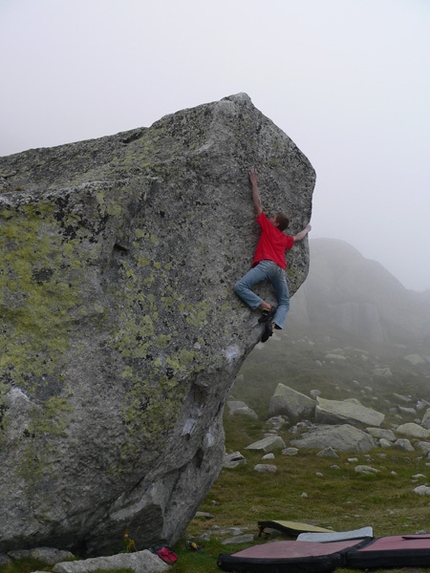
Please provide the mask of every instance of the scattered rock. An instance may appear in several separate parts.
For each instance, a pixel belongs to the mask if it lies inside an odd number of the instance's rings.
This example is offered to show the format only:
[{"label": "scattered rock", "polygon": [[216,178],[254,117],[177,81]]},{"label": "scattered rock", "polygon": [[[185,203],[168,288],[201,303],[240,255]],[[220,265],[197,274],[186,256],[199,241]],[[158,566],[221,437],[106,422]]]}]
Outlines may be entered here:
[{"label": "scattered rock", "polygon": [[202,512],[198,511],[195,515],[195,518],[202,518],[206,520],[212,520],[214,517],[214,515],[208,512]]},{"label": "scattered rock", "polygon": [[288,430],[290,434],[294,435],[301,432],[305,430],[309,430],[316,426],[309,420],[303,420],[301,421],[300,421],[294,425]]},{"label": "scattered rock", "polygon": [[275,435],[273,436],[268,436],[262,439],[247,446],[245,449],[249,450],[258,451],[263,451],[267,453],[271,452],[277,449],[282,449],[286,447],[284,440],[279,436]]},{"label": "scattered rock", "polygon": [[366,432],[376,439],[384,439],[388,441],[393,442],[397,439],[393,431],[388,429],[376,428],[372,427],[368,427],[367,429],[366,427]]},{"label": "scattered rock", "polygon": [[342,401],[330,400],[318,397],[315,412],[315,422],[322,424],[336,424],[345,423],[353,425],[358,424],[364,424],[374,426],[379,426],[384,421],[385,415],[370,408],[365,407],[357,399],[350,399]]},{"label": "scattered rock", "polygon": [[412,423],[406,423],[397,427],[396,432],[413,438],[426,439],[430,439],[430,430],[422,427],[415,423],[411,422]]},{"label": "scattered rock", "polygon": [[270,425],[276,432],[280,431],[283,426],[288,423],[288,418],[284,416],[274,416],[272,417],[271,417],[267,420],[266,425]]},{"label": "scattered rock", "polygon": [[40,547],[40,548],[16,550],[9,551],[8,554],[12,559],[16,560],[26,558],[30,558],[42,561],[42,562],[53,565],[60,562],[75,558],[71,552],[55,548],[45,547]]},{"label": "scattered rock", "polygon": [[327,447],[320,451],[316,454],[318,457],[329,458],[339,458],[339,457],[335,450],[330,446]]},{"label": "scattered rock", "polygon": [[237,451],[230,454],[225,454],[224,459],[223,467],[228,469],[232,469],[235,468],[240,465],[246,465],[246,460],[244,456],[238,451]]},{"label": "scattered rock", "polygon": [[316,402],[307,396],[280,383],[276,388],[274,393],[270,401],[268,411],[268,416],[275,416],[280,414],[284,414],[294,420],[298,418],[309,417],[313,418]]},{"label": "scattered rock", "polygon": [[149,550],[145,550],[133,553],[123,553],[106,557],[92,558],[80,561],[74,561],[57,563],[53,569],[53,573],[86,573],[99,570],[106,570],[129,569],[137,573],[156,573],[170,570],[170,566]]},{"label": "scattered rock", "polygon": [[394,446],[398,449],[405,451],[411,452],[415,451],[414,448],[411,443],[408,439],[400,439],[402,438],[398,439],[394,442]]},{"label": "scattered rock", "polygon": [[421,425],[425,428],[428,429],[430,429],[430,408],[428,408],[425,413],[422,419]]},{"label": "scattered rock", "polygon": [[272,464],[257,464],[253,469],[258,472],[261,473],[271,473],[273,474],[277,472],[277,466],[276,466]]},{"label": "scattered rock", "polygon": [[409,355],[404,357],[404,358],[413,365],[418,365],[427,363],[426,362],[426,361],[423,357],[418,354],[413,354]]},{"label": "scattered rock", "polygon": [[416,416],[417,414],[416,410],[414,408],[410,407],[406,407],[398,405],[397,408],[399,412],[403,415],[412,416]]},{"label": "scattered rock", "polygon": [[425,485],[421,485],[415,488],[414,488],[413,492],[417,494],[418,495],[424,496],[425,495],[430,495],[430,487]]},{"label": "scattered rock", "polygon": [[241,415],[250,417],[258,420],[258,416],[255,411],[248,407],[246,403],[242,401],[228,401],[227,404],[229,411],[230,415]]},{"label": "scattered rock", "polygon": [[346,424],[339,426],[320,426],[311,430],[300,438],[291,440],[292,445],[301,449],[322,448],[331,447],[335,450],[340,451],[366,452],[376,447],[376,442],[371,436],[355,427]]},{"label": "scattered rock", "polygon": [[222,545],[237,544],[241,544],[252,543],[254,540],[254,535],[250,534],[242,534],[244,535],[240,535],[229,538],[226,539],[221,542]]},{"label": "scattered rock", "polygon": [[298,448],[290,447],[283,449],[282,452],[283,455],[294,456],[298,454],[299,450]]},{"label": "scattered rock", "polygon": [[390,378],[393,376],[391,370],[387,367],[378,367],[373,370],[373,375],[380,377],[386,378]]},{"label": "scattered rock", "polygon": [[375,474],[380,473],[380,470],[379,470],[367,465],[359,465],[354,468],[355,472],[359,473],[363,475]]},{"label": "scattered rock", "polygon": [[412,397],[409,395],[404,395],[396,393],[393,393],[393,397],[405,403],[409,403],[412,401]]},{"label": "scattered rock", "polygon": [[426,441],[420,441],[415,443],[415,448],[418,449],[424,453],[427,454],[430,452],[430,442]]},{"label": "scattered rock", "polygon": [[333,353],[328,353],[325,357],[326,360],[337,361],[346,361],[347,359],[347,357],[341,354]]}]

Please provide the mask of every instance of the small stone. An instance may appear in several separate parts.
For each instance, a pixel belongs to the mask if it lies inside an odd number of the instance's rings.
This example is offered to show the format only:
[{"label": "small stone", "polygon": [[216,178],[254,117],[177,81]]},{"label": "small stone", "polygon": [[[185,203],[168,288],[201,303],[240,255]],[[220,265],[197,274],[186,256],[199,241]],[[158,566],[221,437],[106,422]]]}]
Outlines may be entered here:
[{"label": "small stone", "polygon": [[45,563],[53,565],[60,562],[70,559],[74,559],[74,555],[68,551],[55,548],[45,547],[40,547],[40,548],[16,550],[10,551],[8,554],[12,559],[17,560],[25,558],[29,558],[36,559]]},{"label": "small stone", "polygon": [[257,464],[253,469],[258,472],[261,473],[276,473],[277,471],[277,466],[270,464]]},{"label": "small stone", "polygon": [[424,496],[425,495],[430,495],[430,487],[423,485],[414,488],[413,492],[417,494],[418,495]]},{"label": "small stone", "polygon": [[230,454],[225,454],[224,459],[223,467],[229,469],[233,469],[237,467],[239,465],[246,465],[246,460],[244,456],[238,451],[237,451]]},{"label": "small stone", "polygon": [[337,458],[339,457],[336,452],[332,447],[328,446],[316,454],[318,457],[329,458]]},{"label": "small stone", "polygon": [[299,450],[298,448],[289,447],[282,450],[282,454],[285,455],[294,456],[298,454]]},{"label": "small stone", "polygon": [[203,518],[207,520],[210,520],[214,518],[214,517],[211,513],[207,512],[203,512],[197,511],[195,515],[195,518]]},{"label": "small stone", "polygon": [[364,465],[359,465],[355,467],[355,472],[359,473],[363,475],[374,474],[380,473],[380,470],[374,468],[370,466]]},{"label": "small stone", "polygon": [[93,571],[102,570],[129,569],[137,573],[152,573],[169,571],[171,567],[156,555],[147,549],[142,551],[131,553],[125,553],[104,557],[100,557],[74,561],[70,561],[58,563],[52,569],[54,573],[88,573]]},{"label": "small stone", "polygon": [[254,539],[254,535],[250,534],[245,534],[237,536],[226,539],[221,542],[222,545],[235,544],[239,544],[252,543]]},{"label": "small stone", "polygon": [[268,453],[276,449],[281,449],[286,447],[286,446],[283,440],[280,436],[274,435],[276,436],[270,436],[249,445],[244,449],[251,450],[256,450],[256,451],[260,450]]}]

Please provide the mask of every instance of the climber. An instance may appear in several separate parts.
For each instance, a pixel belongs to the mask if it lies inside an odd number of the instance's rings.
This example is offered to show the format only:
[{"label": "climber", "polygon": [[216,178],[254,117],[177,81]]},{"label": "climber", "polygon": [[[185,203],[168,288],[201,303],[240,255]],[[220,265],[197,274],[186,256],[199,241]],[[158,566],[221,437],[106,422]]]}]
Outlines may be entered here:
[{"label": "climber", "polygon": [[[259,308],[262,312],[259,322],[264,323],[264,327],[261,342],[266,342],[273,333],[275,328],[282,329],[290,306],[289,293],[285,271],[286,267],[285,252],[293,247],[294,243],[303,239],[311,229],[310,224],[294,236],[284,234],[290,220],[282,213],[277,213],[270,219],[264,214],[258,190],[258,173],[253,167],[248,174],[251,183],[253,200],[256,213],[256,220],[262,231],[256,248],[252,267],[236,284],[234,288],[237,295],[249,306],[253,309]],[[274,288],[278,304],[276,308],[262,299],[251,290],[254,285],[263,280],[268,280]]]}]

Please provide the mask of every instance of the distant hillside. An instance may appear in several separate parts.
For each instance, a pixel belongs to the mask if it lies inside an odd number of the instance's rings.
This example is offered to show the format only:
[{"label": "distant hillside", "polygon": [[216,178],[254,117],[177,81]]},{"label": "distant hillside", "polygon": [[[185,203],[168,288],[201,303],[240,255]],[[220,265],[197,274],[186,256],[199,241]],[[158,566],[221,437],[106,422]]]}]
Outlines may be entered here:
[{"label": "distant hillside", "polygon": [[309,275],[304,284],[292,299],[291,311],[288,319],[313,328],[330,330],[335,329],[371,343],[409,343],[414,340],[423,342],[430,337],[430,293],[418,293],[408,290],[378,262],[365,258],[353,247],[344,241],[332,239],[315,239],[310,241],[311,258]]}]

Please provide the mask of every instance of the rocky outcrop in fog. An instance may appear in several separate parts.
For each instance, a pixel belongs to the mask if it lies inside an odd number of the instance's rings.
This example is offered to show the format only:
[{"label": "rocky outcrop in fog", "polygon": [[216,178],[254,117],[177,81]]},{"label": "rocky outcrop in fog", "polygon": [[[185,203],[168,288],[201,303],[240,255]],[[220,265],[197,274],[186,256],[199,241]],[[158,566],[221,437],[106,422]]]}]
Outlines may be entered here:
[{"label": "rocky outcrop in fog", "polygon": [[344,241],[332,239],[311,239],[310,244],[312,262],[307,282],[294,299],[289,319],[295,319],[302,324],[315,328],[336,329],[373,344],[390,342],[399,343],[408,342],[412,340],[423,341],[430,338],[430,306],[428,302],[428,293],[417,293],[407,289],[378,262],[365,258],[353,247]]},{"label": "rocky outcrop in fog", "polygon": [[[174,543],[180,536],[221,469],[224,452],[222,417],[225,397],[241,365],[262,334],[255,315],[233,293],[233,284],[249,268],[258,235],[247,174],[253,164],[259,171],[262,202],[269,213],[280,209],[290,214],[292,235],[304,227],[310,219],[315,173],[309,162],[292,141],[254,106],[247,95],[241,94],[166,116],[151,126],[112,136],[0,158],[1,315],[0,364],[0,551],[44,545],[72,549],[80,554],[114,553],[119,549],[124,529],[128,529],[138,549],[160,542]],[[307,239],[296,246],[289,257],[289,284],[293,294],[308,274]],[[273,301],[272,291],[262,287],[262,295]]]}]

